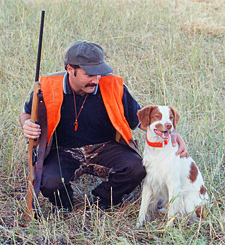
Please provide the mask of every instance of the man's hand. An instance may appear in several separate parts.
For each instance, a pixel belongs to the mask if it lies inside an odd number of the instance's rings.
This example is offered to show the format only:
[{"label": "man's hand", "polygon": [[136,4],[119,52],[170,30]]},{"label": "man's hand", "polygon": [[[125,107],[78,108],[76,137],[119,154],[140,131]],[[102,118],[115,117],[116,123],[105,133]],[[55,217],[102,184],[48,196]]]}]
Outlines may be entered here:
[{"label": "man's hand", "polygon": [[40,134],[41,134],[41,130],[40,125],[39,125],[35,123],[31,122],[31,115],[23,112],[23,109],[20,114],[20,122],[23,129],[24,135],[26,138],[30,139],[34,139],[39,138]]},{"label": "man's hand", "polygon": [[24,122],[23,129],[24,135],[26,138],[33,139],[39,138],[40,134],[41,134],[41,130],[40,125],[36,124],[37,123],[32,123],[30,119],[29,119],[25,121]]},{"label": "man's hand", "polygon": [[173,147],[175,147],[178,142],[179,147],[178,152],[177,150],[176,155],[180,155],[181,158],[189,156],[188,155],[188,154],[187,150],[186,145],[183,139],[176,130],[173,130],[171,134],[171,138]]}]

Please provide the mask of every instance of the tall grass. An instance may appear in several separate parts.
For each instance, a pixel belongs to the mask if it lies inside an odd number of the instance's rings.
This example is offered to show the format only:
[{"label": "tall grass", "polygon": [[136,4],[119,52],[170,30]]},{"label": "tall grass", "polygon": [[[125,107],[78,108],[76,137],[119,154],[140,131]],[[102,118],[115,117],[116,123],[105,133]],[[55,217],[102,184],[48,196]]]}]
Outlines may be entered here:
[{"label": "tall grass", "polygon": [[[183,0],[170,1],[164,0],[56,0],[1,0],[0,17],[1,30],[0,105],[0,243],[5,244],[148,244],[223,244],[225,236],[224,227],[225,182],[224,178],[225,120],[224,99],[225,89],[224,85],[225,71],[225,0],[203,0],[199,1]],[[159,217],[142,229],[135,229],[139,206],[138,200],[129,199],[124,206],[100,217],[98,212],[93,211],[91,218],[87,219],[84,215],[85,195],[89,195],[91,189],[98,179],[86,175],[73,184],[77,199],[75,211],[66,217],[62,213],[52,216],[50,203],[40,195],[41,219],[30,224],[25,222],[27,170],[26,141],[23,136],[18,118],[19,114],[33,87],[35,72],[41,9],[46,10],[41,68],[40,74],[63,70],[63,60],[66,48],[75,40],[88,40],[98,43],[104,48],[106,59],[114,69],[114,74],[122,76],[131,93],[142,106],[149,104],[171,104],[180,112],[181,119],[178,125],[178,130],[187,143],[189,153],[197,162],[202,173],[211,198],[211,206],[206,219],[190,226],[184,218],[174,227],[166,227],[165,217]],[[144,133],[137,129],[133,136],[140,141],[140,149],[143,150]]]}]

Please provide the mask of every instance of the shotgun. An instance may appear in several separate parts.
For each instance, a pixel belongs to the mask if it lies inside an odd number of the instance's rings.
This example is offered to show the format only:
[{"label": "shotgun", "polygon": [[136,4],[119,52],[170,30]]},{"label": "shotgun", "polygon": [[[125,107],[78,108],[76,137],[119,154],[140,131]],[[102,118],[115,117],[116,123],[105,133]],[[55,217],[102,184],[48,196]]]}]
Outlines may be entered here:
[{"label": "shotgun", "polygon": [[[37,195],[34,190],[34,186],[36,173],[36,168],[38,156],[38,150],[37,150],[39,142],[39,139],[29,139],[28,152],[28,162],[29,172],[28,177],[27,198],[27,204],[26,219],[28,222],[32,220],[33,217],[35,217],[35,207],[34,202],[35,194]],[[35,81],[33,95],[32,105],[31,118],[31,122],[36,123],[38,123],[38,103],[39,105],[38,95],[41,94],[41,85],[39,81],[39,77],[40,65],[41,58],[42,40],[43,36],[44,20],[45,12],[43,9],[41,15],[41,20],[39,38],[38,52],[37,56],[36,71]]]}]

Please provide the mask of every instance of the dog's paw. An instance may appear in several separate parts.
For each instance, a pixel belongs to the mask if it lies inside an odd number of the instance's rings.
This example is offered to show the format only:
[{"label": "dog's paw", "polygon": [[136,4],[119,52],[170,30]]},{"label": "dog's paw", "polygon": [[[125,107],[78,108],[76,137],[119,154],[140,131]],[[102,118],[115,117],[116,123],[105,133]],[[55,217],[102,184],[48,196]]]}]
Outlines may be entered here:
[{"label": "dog's paw", "polygon": [[134,228],[139,229],[143,227],[144,227],[144,225],[138,222],[137,224],[136,222],[136,227]]},{"label": "dog's paw", "polygon": [[136,227],[137,229],[143,227],[144,225],[144,221],[139,220],[136,224]]}]

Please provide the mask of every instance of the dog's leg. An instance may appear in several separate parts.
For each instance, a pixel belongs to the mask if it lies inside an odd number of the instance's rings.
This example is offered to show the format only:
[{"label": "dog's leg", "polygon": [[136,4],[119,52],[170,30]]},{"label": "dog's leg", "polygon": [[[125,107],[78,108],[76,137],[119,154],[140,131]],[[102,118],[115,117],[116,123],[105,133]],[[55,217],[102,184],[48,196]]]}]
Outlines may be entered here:
[{"label": "dog's leg", "polygon": [[142,198],[140,210],[137,224],[135,225],[138,227],[143,226],[146,216],[148,208],[150,201],[150,199],[152,195],[152,191],[150,186],[147,180],[147,178],[145,178],[143,182]]},{"label": "dog's leg", "polygon": [[[189,193],[184,197],[184,201],[185,209],[186,212],[189,216],[189,222],[197,222],[199,221],[196,214],[195,209],[198,208],[194,205],[194,201],[192,200],[195,200],[195,201],[199,199],[200,198],[196,196],[195,193],[191,192],[193,193]],[[190,195],[191,194],[193,195]],[[193,198],[194,196],[194,199]]]},{"label": "dog's leg", "polygon": [[186,196],[185,194],[184,200],[185,210],[188,215],[189,213],[189,218],[191,222],[198,222],[200,217],[203,218],[204,218],[204,210],[207,205],[208,201],[208,195],[207,193],[206,196],[207,199],[202,199],[199,194],[195,191],[191,191],[193,192],[189,192]]},{"label": "dog's leg", "polygon": [[179,214],[183,214],[183,199],[181,191],[180,184],[178,183],[174,183],[170,185],[168,189],[169,189],[169,198],[168,215],[168,225],[173,226],[173,222],[175,218],[175,215],[179,213]]}]

